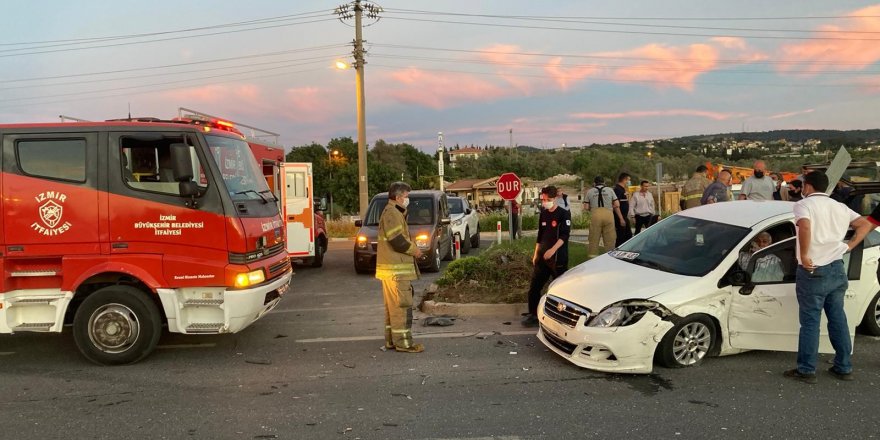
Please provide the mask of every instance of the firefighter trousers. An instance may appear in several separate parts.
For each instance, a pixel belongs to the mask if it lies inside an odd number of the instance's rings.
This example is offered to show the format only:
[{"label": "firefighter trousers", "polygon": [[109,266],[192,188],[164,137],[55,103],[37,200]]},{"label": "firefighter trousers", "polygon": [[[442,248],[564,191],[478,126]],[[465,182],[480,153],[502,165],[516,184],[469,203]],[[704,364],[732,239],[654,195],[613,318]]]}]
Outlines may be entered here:
[{"label": "firefighter trousers", "polygon": [[412,317],[413,289],[409,280],[382,280],[383,294],[385,309],[385,344],[388,348],[392,347],[409,348],[413,346],[413,340],[411,331]]},{"label": "firefighter trousers", "polygon": [[588,255],[591,257],[597,256],[599,251],[599,241],[601,236],[606,251],[613,249],[615,245],[616,236],[615,225],[616,221],[612,210],[608,208],[600,207],[591,209],[591,215],[589,233],[589,244]]}]

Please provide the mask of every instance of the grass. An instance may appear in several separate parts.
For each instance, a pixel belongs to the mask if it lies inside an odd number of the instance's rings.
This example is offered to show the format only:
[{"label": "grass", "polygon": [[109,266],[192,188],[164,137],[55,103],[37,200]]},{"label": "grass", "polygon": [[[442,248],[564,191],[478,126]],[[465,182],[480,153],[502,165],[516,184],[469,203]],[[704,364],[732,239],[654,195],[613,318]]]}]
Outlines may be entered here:
[{"label": "grass", "polygon": [[[497,229],[497,222],[501,221],[502,231],[508,231],[509,220],[507,213],[495,212],[487,214],[481,214],[479,220],[480,232],[495,232]],[[589,212],[579,214],[572,216],[572,229],[588,229],[590,217]],[[537,230],[538,226],[538,215],[524,215],[521,219],[522,230]]]},{"label": "grass", "polygon": [[[535,244],[534,240],[522,239],[511,242],[507,241],[493,245],[478,256],[468,257],[451,262],[437,282],[439,289],[430,299],[442,302],[465,303],[521,303],[527,301],[527,294],[533,268],[531,261]],[[569,242],[569,267],[573,267],[587,260],[587,247],[583,243]]]},{"label": "grass", "polygon": [[327,220],[325,224],[328,236],[331,238],[353,238],[357,233],[358,229],[352,221],[334,220]]}]

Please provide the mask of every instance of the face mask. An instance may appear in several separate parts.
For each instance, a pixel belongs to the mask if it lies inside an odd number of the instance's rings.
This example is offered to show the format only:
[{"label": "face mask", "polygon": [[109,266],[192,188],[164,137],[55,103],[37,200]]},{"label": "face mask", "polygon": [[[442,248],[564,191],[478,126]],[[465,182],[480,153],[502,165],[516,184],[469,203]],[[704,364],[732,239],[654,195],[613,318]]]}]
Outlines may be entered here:
[{"label": "face mask", "polygon": [[404,198],[401,204],[403,205],[401,206],[405,209],[407,208],[410,202],[410,200],[407,196],[407,198]]},{"label": "face mask", "polygon": [[754,170],[754,176],[759,179],[764,177],[764,171]]},{"label": "face mask", "polygon": [[543,208],[544,206],[544,209],[551,209],[554,205],[554,201],[546,201],[542,202],[542,204]]}]

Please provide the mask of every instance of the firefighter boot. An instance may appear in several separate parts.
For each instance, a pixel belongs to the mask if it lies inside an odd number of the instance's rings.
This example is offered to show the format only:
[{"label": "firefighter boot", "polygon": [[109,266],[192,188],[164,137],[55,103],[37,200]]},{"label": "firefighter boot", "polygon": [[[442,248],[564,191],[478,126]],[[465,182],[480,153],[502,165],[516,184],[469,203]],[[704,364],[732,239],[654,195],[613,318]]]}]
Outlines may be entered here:
[{"label": "firefighter boot", "polygon": [[414,353],[420,353],[424,351],[424,347],[423,344],[415,344],[410,347],[406,348],[402,347],[395,347],[395,350],[399,352]]}]

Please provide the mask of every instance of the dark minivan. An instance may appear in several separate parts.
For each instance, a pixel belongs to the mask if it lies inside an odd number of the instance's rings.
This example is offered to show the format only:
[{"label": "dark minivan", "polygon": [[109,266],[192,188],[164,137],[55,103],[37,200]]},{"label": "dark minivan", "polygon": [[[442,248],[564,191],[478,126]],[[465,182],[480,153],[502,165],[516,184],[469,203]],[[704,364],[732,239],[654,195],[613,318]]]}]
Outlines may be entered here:
[{"label": "dark minivan", "polygon": [[[449,211],[446,193],[434,190],[416,190],[409,193],[410,203],[407,210],[407,219],[410,236],[422,252],[422,256],[418,261],[419,268],[429,272],[438,272],[440,268],[440,260],[452,260],[455,254],[450,225]],[[375,270],[376,264],[377,234],[380,215],[388,203],[388,192],[378,194],[372,198],[364,221],[358,220],[355,224],[359,229],[354,247],[354,265],[357,273],[367,273]]]}]

